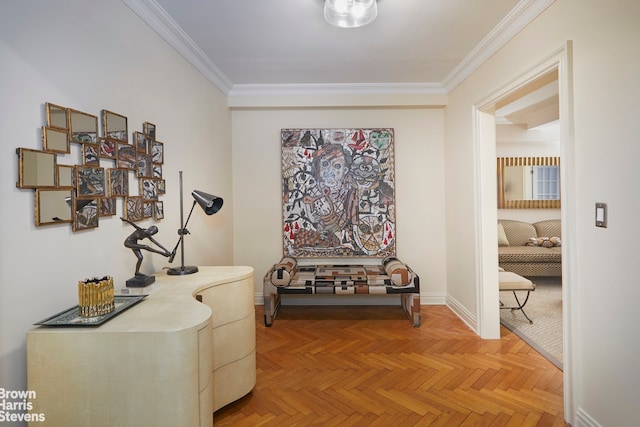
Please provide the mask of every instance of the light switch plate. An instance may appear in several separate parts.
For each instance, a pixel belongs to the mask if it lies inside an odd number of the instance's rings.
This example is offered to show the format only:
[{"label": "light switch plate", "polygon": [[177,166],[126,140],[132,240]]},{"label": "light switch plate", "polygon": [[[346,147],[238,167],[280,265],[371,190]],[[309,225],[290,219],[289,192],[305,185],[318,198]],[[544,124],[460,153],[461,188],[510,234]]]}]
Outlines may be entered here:
[{"label": "light switch plate", "polygon": [[596,227],[608,228],[607,227],[607,204],[598,202],[597,204],[596,202],[595,217],[595,223]]}]

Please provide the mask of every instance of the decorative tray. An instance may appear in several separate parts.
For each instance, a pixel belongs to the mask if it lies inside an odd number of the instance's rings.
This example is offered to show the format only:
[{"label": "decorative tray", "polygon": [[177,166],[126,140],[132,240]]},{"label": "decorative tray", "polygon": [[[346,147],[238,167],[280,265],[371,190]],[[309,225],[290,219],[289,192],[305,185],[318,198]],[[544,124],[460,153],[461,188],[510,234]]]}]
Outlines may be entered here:
[{"label": "decorative tray", "polygon": [[117,295],[114,297],[115,309],[108,314],[92,317],[81,317],[79,314],[79,306],[73,307],[50,317],[35,323],[34,325],[57,326],[97,326],[102,324],[143,300],[148,295],[135,295],[131,296],[125,295]]}]

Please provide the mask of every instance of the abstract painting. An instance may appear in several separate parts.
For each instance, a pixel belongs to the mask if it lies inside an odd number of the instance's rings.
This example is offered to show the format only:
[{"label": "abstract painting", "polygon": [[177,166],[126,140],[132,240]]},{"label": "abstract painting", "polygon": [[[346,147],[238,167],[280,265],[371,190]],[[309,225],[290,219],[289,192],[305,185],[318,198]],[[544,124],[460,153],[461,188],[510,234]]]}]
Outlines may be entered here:
[{"label": "abstract painting", "polygon": [[395,254],[394,132],[392,128],[372,129],[354,129],[283,129],[281,133],[282,163],[283,231],[284,255],[296,257],[384,257]]}]

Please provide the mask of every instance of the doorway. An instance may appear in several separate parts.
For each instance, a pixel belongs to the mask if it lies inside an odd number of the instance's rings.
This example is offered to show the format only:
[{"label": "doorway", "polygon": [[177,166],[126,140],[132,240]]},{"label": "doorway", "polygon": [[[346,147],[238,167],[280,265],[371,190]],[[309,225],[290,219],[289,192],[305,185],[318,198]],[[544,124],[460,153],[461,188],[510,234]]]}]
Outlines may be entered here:
[{"label": "doorway", "polygon": [[[538,77],[496,103],[494,115],[496,123],[496,152],[498,159],[498,198],[497,213],[498,223],[505,226],[506,233],[502,245],[498,250],[499,266],[533,281],[537,289],[530,296],[523,290],[516,297],[510,292],[500,292],[500,302],[505,305],[500,311],[500,322],[562,370],[563,351],[562,289],[560,268],[561,264],[561,207],[560,174],[562,163],[560,146],[558,69]],[[515,297],[526,298],[528,303],[522,311],[508,310],[504,308],[518,306],[519,302]],[[531,241],[532,236],[546,236],[548,240],[543,242]],[[532,257],[545,257],[545,263],[534,263]]]},{"label": "doorway", "polygon": [[561,181],[562,206],[561,215],[563,244],[562,255],[563,345],[563,371],[565,418],[570,420],[574,414],[573,373],[575,364],[573,358],[573,330],[575,323],[573,315],[575,281],[575,225],[572,220],[576,217],[575,207],[574,152],[572,96],[571,42],[567,44],[532,67],[527,71],[481,101],[474,105],[474,142],[477,177],[476,181],[478,238],[476,251],[478,270],[477,303],[477,330],[480,335],[487,338],[499,338],[499,306],[497,302],[497,240],[496,231],[497,213],[496,143],[495,132],[496,120],[495,113],[497,106],[507,103],[509,97],[518,97],[518,93],[544,76],[557,71],[560,131]]}]

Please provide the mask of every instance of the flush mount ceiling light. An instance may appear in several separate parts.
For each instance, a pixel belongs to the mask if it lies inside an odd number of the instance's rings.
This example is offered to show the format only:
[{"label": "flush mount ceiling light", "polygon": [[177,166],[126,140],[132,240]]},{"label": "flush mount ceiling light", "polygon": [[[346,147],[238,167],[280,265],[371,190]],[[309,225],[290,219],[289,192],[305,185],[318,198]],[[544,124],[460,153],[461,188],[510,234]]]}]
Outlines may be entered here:
[{"label": "flush mount ceiling light", "polygon": [[372,22],[377,17],[377,5],[376,0],[325,0],[324,11],[325,20],[332,25],[343,28],[354,28],[366,25]]}]

